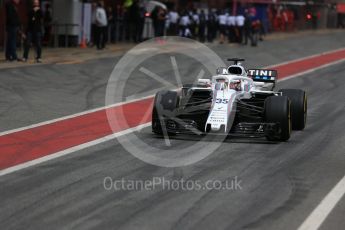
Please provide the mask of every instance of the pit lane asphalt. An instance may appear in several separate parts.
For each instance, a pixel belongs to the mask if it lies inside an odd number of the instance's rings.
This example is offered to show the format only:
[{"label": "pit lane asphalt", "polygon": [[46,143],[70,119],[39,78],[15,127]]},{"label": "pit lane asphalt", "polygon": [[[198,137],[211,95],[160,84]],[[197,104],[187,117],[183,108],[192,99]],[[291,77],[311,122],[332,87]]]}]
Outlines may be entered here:
[{"label": "pit lane asphalt", "polygon": [[[27,64],[20,68],[0,69],[0,132],[25,126],[104,106],[106,85],[112,71],[120,56],[116,58],[105,58],[72,65],[55,65],[50,64],[39,66],[31,66]],[[280,40],[265,41],[255,48],[249,46],[239,47],[222,46],[213,44],[209,47],[225,60],[230,57],[242,57],[247,60],[245,64],[247,68],[256,68],[275,64],[327,51],[345,47],[344,32],[332,32],[332,33],[313,36],[304,36]],[[155,90],[163,86],[137,71],[126,84],[127,96],[144,93],[140,96],[154,94]],[[170,63],[161,58],[157,58],[145,63],[148,69],[173,83],[175,78]],[[178,66],[184,81],[195,78],[199,74],[200,68],[196,68],[193,61],[181,56],[177,58]]]},{"label": "pit lane asphalt", "polygon": [[[219,149],[208,158],[194,165],[177,169],[168,169],[148,165],[134,158],[115,141],[107,142],[62,158],[58,159],[8,175],[0,177],[0,189],[1,205],[0,218],[2,229],[193,229],[296,229],[330,190],[345,174],[345,133],[343,128],[345,124],[344,112],[345,84],[344,76],[345,68],[342,63],[302,77],[278,83],[278,88],[302,88],[308,92],[309,100],[308,128],[302,132],[294,132],[289,142],[278,144],[257,140],[230,139],[225,141]],[[103,187],[103,179],[108,176],[114,179],[128,178],[133,179],[149,180],[155,177],[165,177],[166,179],[219,180],[223,181],[237,176],[241,180],[242,191],[170,191],[157,189],[153,191],[106,191]],[[344,198],[325,222],[321,229],[341,229],[344,224]],[[139,135],[149,143],[164,147],[164,140],[152,136],[149,129],[144,129]],[[30,97],[30,91],[25,99],[31,100],[32,109],[36,109],[34,99],[40,98],[41,103],[45,98]],[[184,146],[188,141],[177,138],[172,142]],[[275,64],[265,60],[260,60],[262,65]],[[53,117],[58,114],[47,115],[50,111],[46,111],[42,116]],[[67,104],[64,109],[72,113]],[[292,52],[285,60],[293,58]],[[81,68],[75,65],[71,68]],[[309,54],[315,51],[309,50]]]}]

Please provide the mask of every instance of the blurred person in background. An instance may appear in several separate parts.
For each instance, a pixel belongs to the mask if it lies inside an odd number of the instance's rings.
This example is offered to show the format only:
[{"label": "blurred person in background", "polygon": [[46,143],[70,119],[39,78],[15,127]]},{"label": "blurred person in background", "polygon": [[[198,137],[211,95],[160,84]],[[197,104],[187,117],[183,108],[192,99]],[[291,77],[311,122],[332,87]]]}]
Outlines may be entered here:
[{"label": "blurred person in background", "polygon": [[115,19],[114,15],[115,15],[114,11],[112,7],[107,7],[107,12],[106,12],[108,19],[107,17],[108,22],[107,35],[107,41],[113,43],[115,40],[115,23]]},{"label": "blurred person in background", "polygon": [[190,15],[191,19],[191,32],[194,39],[196,38],[198,34],[199,20],[199,16],[196,9],[194,9],[191,13]]},{"label": "blurred person in background", "polygon": [[44,45],[49,45],[51,40],[52,26],[53,19],[52,16],[50,4],[46,4],[45,7],[44,18],[43,16],[44,32],[43,41]]},{"label": "blurred person in background", "polygon": [[228,34],[228,39],[229,43],[233,43],[237,41],[236,36],[236,17],[233,15],[229,14],[228,19],[227,17]]},{"label": "blurred person in background", "polygon": [[287,31],[288,27],[289,20],[288,19],[287,9],[283,9],[281,14],[282,18],[282,29],[283,31]]},{"label": "blurred person in background", "polygon": [[106,32],[108,23],[107,18],[106,12],[104,8],[104,3],[103,1],[99,1],[101,2],[97,3],[96,13],[95,18],[96,16],[96,32],[95,36],[96,36],[95,42],[96,40],[97,49],[100,50],[104,49],[105,47],[107,37],[106,36]]},{"label": "blurred person in background", "polygon": [[218,21],[216,13],[212,10],[213,11],[209,11],[209,13],[207,17],[207,38],[208,42],[212,43],[216,37],[217,33],[217,29]]},{"label": "blurred person in background", "polygon": [[243,26],[244,34],[244,43],[242,44],[246,45],[248,44],[248,40],[250,40],[251,44],[253,43],[252,32],[252,22],[251,18],[248,13],[245,14],[244,27]]},{"label": "blurred person in background", "polygon": [[245,20],[246,20],[244,16],[242,14],[238,14],[240,15],[237,15],[235,19],[236,27],[236,42],[240,43],[241,45],[243,41],[244,28]]},{"label": "blurred person in background", "polygon": [[159,7],[157,18],[157,36],[159,37],[164,36],[164,33],[166,21],[166,11],[161,7]]},{"label": "blurred person in background", "polygon": [[127,7],[123,7],[123,19],[122,23],[123,27],[123,35],[124,39],[122,40],[126,41],[130,41],[131,40],[130,27],[130,17],[129,8]]},{"label": "blurred person in background", "polygon": [[223,9],[218,17],[219,22],[220,38],[220,44],[223,44],[225,41],[225,37],[227,34],[227,19],[228,15]]},{"label": "blurred person in background", "polygon": [[205,42],[206,29],[207,23],[207,17],[204,10],[201,10],[200,14],[199,15],[199,26],[198,31],[199,41],[201,42]]},{"label": "blurred person in background", "polygon": [[16,51],[17,33],[19,29],[20,25],[20,18],[19,18],[17,6],[20,2],[20,0],[10,0],[6,5],[6,33],[7,31],[6,46],[5,55],[6,61],[13,61],[18,60],[17,54]]},{"label": "blurred person in background", "polygon": [[275,15],[274,22],[275,25],[274,26],[276,30],[284,31],[282,30],[284,30],[284,26],[282,14],[282,6],[280,6],[280,8],[279,6]]},{"label": "blurred person in background", "polygon": [[117,32],[116,37],[116,41],[120,41],[124,40],[125,34],[125,30],[124,11],[125,11],[122,5],[121,4],[117,4],[114,12],[115,24],[115,28]]},{"label": "blurred person in background", "polygon": [[34,0],[32,9],[28,12],[28,22],[25,41],[23,59],[21,59],[25,62],[28,60],[29,52],[31,45],[34,44],[36,49],[36,55],[35,59],[37,63],[41,63],[42,45],[42,35],[43,15],[42,11],[40,8],[40,4],[39,0]]},{"label": "blurred person in background", "polygon": [[156,6],[154,10],[152,12],[151,16],[153,21],[154,33],[155,37],[159,37],[164,36],[164,31],[166,19],[166,14],[165,10],[161,7],[160,6]]},{"label": "blurred person in background", "polygon": [[311,17],[312,23],[312,27],[315,31],[317,29],[318,25],[318,20],[319,16],[317,11],[316,13],[315,9],[312,13],[312,19]]},{"label": "blurred person in background", "polygon": [[91,37],[89,45],[92,47],[96,44],[97,28],[96,17],[97,3],[93,2],[92,5],[91,23]]},{"label": "blurred person in background", "polygon": [[252,21],[252,41],[251,45],[253,46],[257,46],[259,38],[259,36],[262,25],[261,21],[258,18],[254,18]]},{"label": "blurred person in background", "polygon": [[136,43],[140,42],[141,39],[139,35],[139,27],[141,18],[140,15],[140,10],[139,1],[137,0],[135,0],[129,9],[129,15],[130,31],[133,42]]},{"label": "blurred person in background", "polygon": [[144,5],[145,4],[141,3],[139,5],[139,18],[138,27],[137,36],[138,42],[142,42],[143,40],[143,33],[145,25],[146,10]]},{"label": "blurred person in background", "polygon": [[[289,31],[293,31],[295,28],[295,12],[293,10],[289,10],[287,13],[288,17],[288,29]],[[264,35],[268,32],[267,31],[265,28],[266,27],[265,24],[266,24],[264,20],[263,22],[262,22],[265,34]]]},{"label": "blurred person in background", "polygon": [[182,14],[182,17],[180,19],[180,31],[179,35],[182,37],[184,37],[191,38],[192,36],[190,29],[191,21],[189,16],[187,12],[185,10]]},{"label": "blurred person in background", "polygon": [[169,27],[168,28],[168,35],[171,36],[176,36],[178,33],[178,27],[179,15],[173,8],[168,14]]},{"label": "blurred person in background", "polygon": [[154,33],[155,38],[157,36],[158,26],[158,14],[159,8],[160,7],[156,6],[151,13],[151,17],[153,25]]}]

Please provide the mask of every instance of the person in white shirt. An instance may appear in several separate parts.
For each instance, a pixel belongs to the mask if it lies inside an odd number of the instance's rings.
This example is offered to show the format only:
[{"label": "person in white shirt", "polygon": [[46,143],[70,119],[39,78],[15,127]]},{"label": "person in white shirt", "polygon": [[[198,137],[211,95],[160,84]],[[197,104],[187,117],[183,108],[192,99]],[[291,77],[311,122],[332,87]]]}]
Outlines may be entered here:
[{"label": "person in white shirt", "polygon": [[236,17],[232,15],[229,15],[227,18],[228,34],[229,43],[232,43],[236,41],[236,32],[235,28],[236,24]]},{"label": "person in white shirt", "polygon": [[175,11],[173,10],[169,12],[168,17],[169,26],[168,29],[168,35],[171,36],[176,36],[178,33],[178,26],[179,14]]},{"label": "person in white shirt", "polygon": [[225,40],[225,37],[227,33],[227,20],[228,14],[227,14],[224,12],[222,12],[218,17],[220,33],[220,44],[223,44]]},{"label": "person in white shirt", "polygon": [[96,25],[96,41],[97,49],[99,49],[100,50],[105,48],[106,39],[106,32],[108,23],[107,18],[106,12],[104,8],[104,4],[102,1],[97,4],[97,8],[95,13]]},{"label": "person in white shirt", "polygon": [[237,42],[241,44],[243,40],[244,26],[245,21],[245,17],[242,15],[237,15],[236,18],[236,22],[237,38]]},{"label": "person in white shirt", "polygon": [[189,28],[190,24],[191,26],[191,21],[189,15],[186,13],[184,13],[182,17],[180,19],[180,36],[185,37],[191,37],[191,32]]}]

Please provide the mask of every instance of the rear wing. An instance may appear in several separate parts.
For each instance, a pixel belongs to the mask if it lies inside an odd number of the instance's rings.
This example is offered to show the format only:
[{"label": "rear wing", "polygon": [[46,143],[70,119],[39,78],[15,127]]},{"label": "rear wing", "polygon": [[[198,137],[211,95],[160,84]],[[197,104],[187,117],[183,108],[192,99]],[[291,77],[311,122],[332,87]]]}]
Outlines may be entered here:
[{"label": "rear wing", "polygon": [[248,77],[251,77],[254,81],[261,82],[272,83],[276,83],[278,76],[277,71],[275,70],[250,69],[249,71],[248,69]]}]

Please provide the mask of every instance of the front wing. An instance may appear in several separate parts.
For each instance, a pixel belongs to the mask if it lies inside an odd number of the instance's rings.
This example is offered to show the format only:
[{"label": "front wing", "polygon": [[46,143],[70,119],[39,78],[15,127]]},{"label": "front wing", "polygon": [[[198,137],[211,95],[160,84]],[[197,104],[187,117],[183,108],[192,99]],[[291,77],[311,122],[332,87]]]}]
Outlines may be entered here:
[{"label": "front wing", "polygon": [[230,132],[221,131],[217,132],[205,132],[202,127],[203,126],[199,124],[194,120],[188,119],[164,118],[160,120],[160,124],[166,129],[167,133],[174,134],[190,134],[203,135],[207,134],[216,135],[226,135],[238,137],[259,137],[272,136],[279,135],[280,131],[280,123],[249,122],[242,122],[235,125],[231,128]]}]

